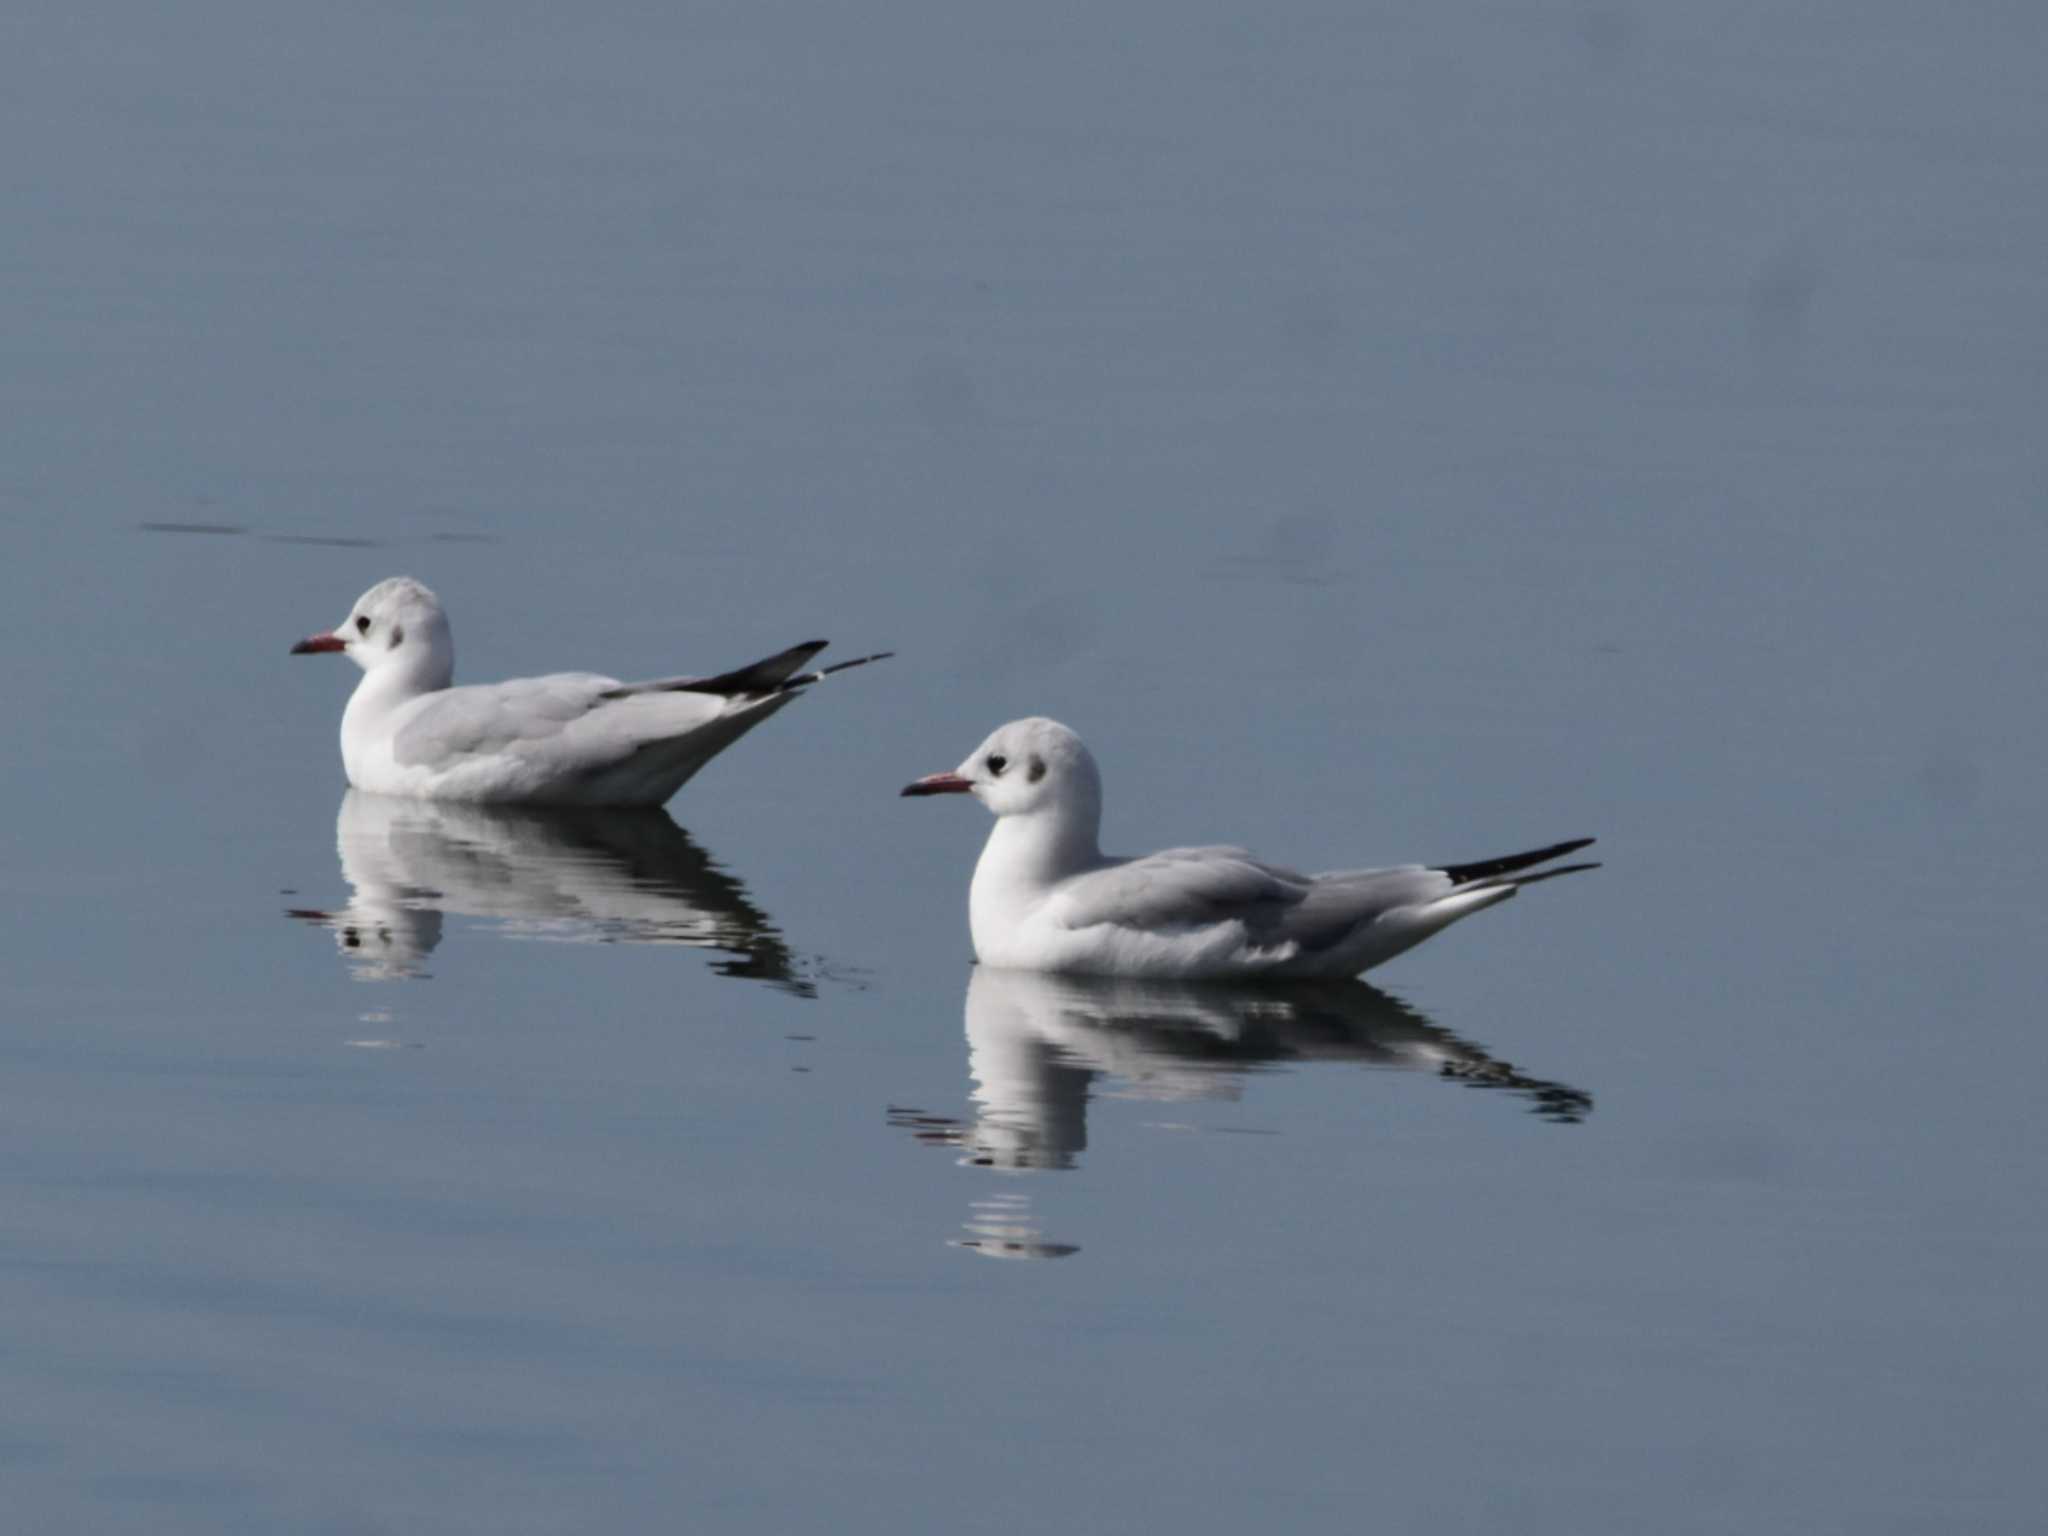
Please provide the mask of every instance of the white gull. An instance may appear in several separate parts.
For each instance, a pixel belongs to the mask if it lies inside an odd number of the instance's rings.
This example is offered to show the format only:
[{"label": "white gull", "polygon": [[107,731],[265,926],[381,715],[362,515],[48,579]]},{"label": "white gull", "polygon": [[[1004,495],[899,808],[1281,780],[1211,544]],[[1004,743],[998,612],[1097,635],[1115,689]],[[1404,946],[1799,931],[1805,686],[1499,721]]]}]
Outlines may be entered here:
[{"label": "white gull", "polygon": [[658,806],[668,799],[709,760],[825,676],[887,655],[866,656],[808,673],[798,670],[827,644],[814,640],[718,676],[668,678],[631,684],[593,673],[566,672],[483,685],[452,687],[454,653],[449,624],[437,596],[423,584],[403,576],[383,580],[361,595],[340,627],[296,643],[292,654],[343,652],[365,671],[341,720],[341,747],[347,778],[354,787],[374,793],[456,801],[587,806]]},{"label": "white gull", "polygon": [[997,818],[976,868],[970,892],[970,925],[976,954],[984,965],[1031,970],[1170,979],[1342,977],[1359,974],[1413,947],[1462,917],[1508,899],[1526,884],[1598,866],[1584,863],[1519,874],[1591,844],[1589,837],[1484,862],[1304,874],[1262,862],[1239,846],[1178,847],[1140,858],[1105,857],[1098,848],[1102,782],[1095,761],[1077,734],[1054,720],[1032,717],[1000,727],[954,772],[930,775],[905,787],[903,795],[973,793]]}]

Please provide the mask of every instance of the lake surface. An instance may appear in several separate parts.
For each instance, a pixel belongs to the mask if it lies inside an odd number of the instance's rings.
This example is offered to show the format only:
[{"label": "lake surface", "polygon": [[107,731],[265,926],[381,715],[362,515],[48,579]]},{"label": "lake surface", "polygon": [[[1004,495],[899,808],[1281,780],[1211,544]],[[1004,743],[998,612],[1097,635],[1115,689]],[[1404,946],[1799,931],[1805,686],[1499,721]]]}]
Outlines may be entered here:
[{"label": "lake surface", "polygon": [[[2039,970],[2048,544],[2048,107],[2038,6],[1350,5],[327,7],[198,3],[19,8],[0,24],[6,697],[0,1005],[0,1459],[12,1527],[41,1532],[1073,1531],[2033,1532],[2043,1510],[2048,1176]],[[1534,890],[1352,984],[1271,997],[976,973],[964,898],[985,815],[896,793],[1028,712],[1080,729],[1105,767],[1109,848],[1234,840],[1303,867],[1472,859],[1592,834],[1605,868]],[[536,819],[348,796],[334,739],[353,668],[285,651],[400,570],[442,592],[468,680],[579,666],[631,677],[726,669],[814,635],[897,659],[831,680],[710,767],[659,816]]]}]

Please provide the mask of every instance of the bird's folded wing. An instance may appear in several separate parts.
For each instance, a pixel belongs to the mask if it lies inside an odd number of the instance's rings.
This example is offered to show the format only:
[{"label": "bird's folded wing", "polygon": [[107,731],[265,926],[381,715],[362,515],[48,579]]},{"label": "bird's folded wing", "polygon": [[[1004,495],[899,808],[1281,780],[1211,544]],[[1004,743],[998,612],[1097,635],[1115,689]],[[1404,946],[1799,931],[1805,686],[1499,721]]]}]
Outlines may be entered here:
[{"label": "bird's folded wing", "polygon": [[393,756],[400,766],[437,765],[467,757],[512,751],[558,739],[604,704],[606,690],[619,686],[615,679],[589,673],[562,673],[492,684],[452,688],[424,697],[393,735]]},{"label": "bird's folded wing", "polygon": [[1061,920],[1072,929],[1107,924],[1157,931],[1190,930],[1227,922],[1240,923],[1248,940],[1265,947],[1292,945],[1305,954],[1332,948],[1353,939],[1362,928],[1392,914],[1428,905],[1455,888],[1443,871],[1414,866],[1341,872],[1314,876],[1263,863],[1239,847],[1206,847],[1169,850],[1078,877],[1062,892]]},{"label": "bird's folded wing", "polygon": [[1071,929],[1105,924],[1159,930],[1197,927],[1233,920],[1264,928],[1307,898],[1312,882],[1304,875],[1258,861],[1244,849],[1233,847],[1174,848],[1075,877],[1061,891],[1060,919]]},{"label": "bird's folded wing", "polygon": [[1364,927],[1394,913],[1425,907],[1456,889],[1444,871],[1414,865],[1316,874],[1307,898],[1285,918],[1285,935],[1310,952],[1340,944]]}]

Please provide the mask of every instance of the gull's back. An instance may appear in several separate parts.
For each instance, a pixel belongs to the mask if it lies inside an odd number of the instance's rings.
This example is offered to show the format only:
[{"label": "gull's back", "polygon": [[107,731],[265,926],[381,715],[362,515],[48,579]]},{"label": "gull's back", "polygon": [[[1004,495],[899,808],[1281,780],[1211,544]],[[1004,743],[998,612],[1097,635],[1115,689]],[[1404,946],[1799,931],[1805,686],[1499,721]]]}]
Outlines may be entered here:
[{"label": "gull's back", "polygon": [[613,678],[591,673],[559,673],[498,683],[455,687],[422,696],[401,707],[391,723],[388,752],[361,764],[360,787],[374,791],[456,800],[573,805],[649,806],[662,804],[711,758],[796,696],[794,691],[739,698],[680,689],[632,689]]}]

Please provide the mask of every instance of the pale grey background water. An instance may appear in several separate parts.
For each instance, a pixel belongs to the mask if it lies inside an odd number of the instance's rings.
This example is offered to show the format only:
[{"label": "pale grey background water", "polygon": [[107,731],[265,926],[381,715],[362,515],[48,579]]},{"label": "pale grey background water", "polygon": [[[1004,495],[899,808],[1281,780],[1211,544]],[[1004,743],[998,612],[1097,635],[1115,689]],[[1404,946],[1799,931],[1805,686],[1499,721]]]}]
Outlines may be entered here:
[{"label": "pale grey background water", "polygon": [[[2038,5],[306,5],[17,5],[0,22],[0,479],[7,667],[0,1068],[0,1465],[11,1527],[42,1532],[840,1530],[2032,1531],[2043,1507],[2042,724],[2048,122]],[[985,825],[974,806],[893,798],[1007,717],[1038,710],[1082,729],[1106,764],[1111,847],[1232,838],[1303,865],[1482,856],[1595,832],[1609,865],[1465,924],[1326,1009],[1259,1024],[1094,993],[969,994],[963,889]],[[352,670],[284,656],[377,577],[405,569],[442,589],[470,679],[578,665],[635,675],[725,667],[814,634],[900,658],[822,689],[702,775],[651,831],[381,822],[345,804],[334,733]],[[1480,1053],[1593,1108],[1396,1069]],[[346,911],[359,947],[288,910]]]}]

